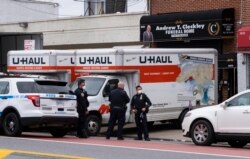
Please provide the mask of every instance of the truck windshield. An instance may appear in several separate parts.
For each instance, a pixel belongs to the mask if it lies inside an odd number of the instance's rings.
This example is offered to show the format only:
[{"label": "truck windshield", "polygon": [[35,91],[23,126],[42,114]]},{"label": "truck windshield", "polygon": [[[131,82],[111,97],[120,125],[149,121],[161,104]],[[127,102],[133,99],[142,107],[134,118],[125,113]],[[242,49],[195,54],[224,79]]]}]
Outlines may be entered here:
[{"label": "truck windshield", "polygon": [[29,81],[25,81],[21,82],[17,82],[17,86],[19,93],[44,93],[61,94],[69,94],[69,88],[66,84],[66,82],[64,85],[64,82],[48,81],[41,81],[37,82]]},{"label": "truck windshield", "polygon": [[[105,81],[105,78],[91,77],[85,77],[80,79],[84,79],[85,81],[86,86],[86,90],[89,96],[94,96],[98,94],[103,85]],[[71,89],[72,91],[76,91],[74,90],[77,89],[78,85],[79,78],[78,78],[73,85]]]}]

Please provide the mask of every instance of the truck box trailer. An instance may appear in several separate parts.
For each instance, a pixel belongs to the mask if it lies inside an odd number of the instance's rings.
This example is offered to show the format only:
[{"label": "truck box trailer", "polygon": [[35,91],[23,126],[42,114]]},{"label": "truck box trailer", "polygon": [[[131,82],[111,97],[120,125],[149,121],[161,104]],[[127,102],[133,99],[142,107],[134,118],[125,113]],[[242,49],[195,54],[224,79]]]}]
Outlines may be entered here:
[{"label": "truck box trailer", "polygon": [[[23,51],[10,51],[8,54],[8,72],[15,73],[41,74],[50,77],[71,82],[72,91],[77,88],[77,81],[81,78],[85,79],[86,83],[86,89],[89,95],[89,99],[90,103],[88,119],[88,130],[90,135],[96,135],[100,130],[101,125],[108,123],[109,115],[109,107],[108,96],[111,90],[116,88],[118,82],[122,80],[125,84],[125,89],[131,98],[135,93],[135,87],[140,84],[152,102],[148,115],[148,120],[150,124],[156,121],[177,121],[181,123],[183,118],[188,109],[199,106],[213,105],[217,103],[217,51],[214,49],[86,49],[82,50],[45,50]],[[130,111],[130,107],[128,104],[128,109],[126,113],[126,122],[134,122],[133,114]]]}]

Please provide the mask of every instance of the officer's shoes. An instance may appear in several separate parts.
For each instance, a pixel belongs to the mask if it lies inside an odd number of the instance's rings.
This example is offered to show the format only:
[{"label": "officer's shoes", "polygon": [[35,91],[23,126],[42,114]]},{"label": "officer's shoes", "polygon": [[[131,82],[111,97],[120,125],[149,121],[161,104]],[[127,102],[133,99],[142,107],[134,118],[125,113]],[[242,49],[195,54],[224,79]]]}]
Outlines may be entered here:
[{"label": "officer's shoes", "polygon": [[145,141],[150,141],[150,138],[145,138]]},{"label": "officer's shoes", "polygon": [[77,134],[76,136],[79,138],[88,138],[89,136],[85,134],[86,135],[82,134]]},{"label": "officer's shoes", "polygon": [[83,135],[77,135],[76,137],[80,138],[84,138]]},{"label": "officer's shoes", "polygon": [[106,135],[106,139],[109,140],[111,138],[107,136]]},{"label": "officer's shoes", "polygon": [[122,137],[118,137],[117,140],[124,140],[124,138]]},{"label": "officer's shoes", "polygon": [[138,138],[138,137],[133,140],[142,140],[142,138]]}]

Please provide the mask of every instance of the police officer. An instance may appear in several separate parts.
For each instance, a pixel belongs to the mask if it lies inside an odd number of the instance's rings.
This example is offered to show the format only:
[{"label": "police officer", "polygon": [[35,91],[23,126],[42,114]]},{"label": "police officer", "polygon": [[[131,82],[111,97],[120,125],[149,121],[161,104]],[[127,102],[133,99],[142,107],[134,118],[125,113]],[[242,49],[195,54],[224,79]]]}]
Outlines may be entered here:
[{"label": "police officer", "polygon": [[87,98],[88,97],[87,93],[85,89],[85,81],[82,79],[81,78],[78,82],[78,87],[75,91],[75,95],[77,96],[77,110],[79,117],[78,116],[77,129],[77,136],[80,138],[88,138],[86,122],[86,117],[88,113],[88,109],[87,109],[89,105],[89,102]]},{"label": "police officer", "polygon": [[118,88],[111,91],[109,98],[110,104],[110,116],[108,125],[108,129],[106,135],[106,139],[110,139],[111,135],[113,131],[114,126],[117,120],[118,120],[118,126],[117,139],[120,140],[124,140],[122,132],[123,127],[125,123],[125,114],[127,109],[126,104],[129,103],[130,100],[126,92],[125,90],[124,92],[124,84],[123,82],[119,82],[118,84]]},{"label": "police officer", "polygon": [[149,108],[152,104],[150,100],[147,96],[146,94],[142,93],[142,88],[139,84],[137,87],[136,85],[136,92],[137,92],[133,97],[131,101],[131,109],[134,114],[135,112],[135,119],[137,130],[137,136],[136,140],[142,140],[142,131],[144,134],[144,138],[146,141],[150,141],[148,132],[147,123],[147,117],[146,115],[149,109]]}]

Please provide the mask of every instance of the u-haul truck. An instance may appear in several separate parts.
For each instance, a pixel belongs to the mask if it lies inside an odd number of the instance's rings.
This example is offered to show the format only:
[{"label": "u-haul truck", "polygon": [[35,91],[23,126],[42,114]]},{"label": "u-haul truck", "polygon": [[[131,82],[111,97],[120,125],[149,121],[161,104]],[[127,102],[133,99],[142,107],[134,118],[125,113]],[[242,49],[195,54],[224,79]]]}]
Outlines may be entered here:
[{"label": "u-haul truck", "polygon": [[[109,116],[108,103],[108,96],[111,90],[116,88],[118,81],[123,81],[125,84],[125,89],[130,97],[134,96],[136,85],[140,84],[152,102],[148,116],[149,124],[158,121],[176,121],[181,122],[188,109],[192,107],[209,105],[217,103],[217,51],[214,49],[86,49],[84,50],[45,50],[23,51],[10,51],[8,54],[8,72],[15,73],[41,74],[50,77],[72,82],[71,86],[73,90],[77,88],[77,81],[81,78],[85,79],[90,103],[88,119],[88,130],[91,135],[96,135],[100,130],[101,125],[108,123]],[[128,104],[128,109],[126,113],[126,122],[134,122],[133,114],[130,113],[130,108]]]}]

